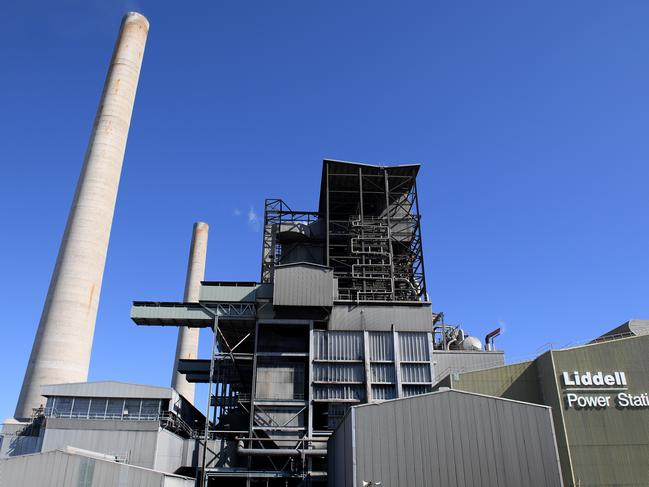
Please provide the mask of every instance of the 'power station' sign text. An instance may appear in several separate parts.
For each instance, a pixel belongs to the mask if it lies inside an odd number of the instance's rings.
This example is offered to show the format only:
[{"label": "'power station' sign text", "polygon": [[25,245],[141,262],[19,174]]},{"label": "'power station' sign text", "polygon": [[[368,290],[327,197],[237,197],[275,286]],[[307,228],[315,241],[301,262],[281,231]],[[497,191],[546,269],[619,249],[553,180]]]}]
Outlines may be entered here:
[{"label": "'power station' sign text", "polygon": [[[649,394],[645,393],[637,394],[630,394],[625,392],[628,385],[625,372],[617,371],[611,373],[595,372],[583,372],[575,371],[571,373],[564,371],[561,376],[564,388],[567,408],[581,409],[606,408],[614,405],[620,408],[649,408]],[[616,392],[615,398],[606,393]]]}]

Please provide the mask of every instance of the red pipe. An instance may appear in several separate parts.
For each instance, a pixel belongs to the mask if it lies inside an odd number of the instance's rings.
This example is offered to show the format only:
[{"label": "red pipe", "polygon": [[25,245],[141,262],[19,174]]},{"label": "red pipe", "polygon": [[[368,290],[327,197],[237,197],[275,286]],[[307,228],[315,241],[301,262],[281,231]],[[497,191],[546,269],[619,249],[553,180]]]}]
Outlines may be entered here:
[{"label": "red pipe", "polygon": [[485,338],[485,348],[487,351],[492,350],[490,346],[496,336],[500,335],[501,331],[501,327],[499,327],[487,334]]}]

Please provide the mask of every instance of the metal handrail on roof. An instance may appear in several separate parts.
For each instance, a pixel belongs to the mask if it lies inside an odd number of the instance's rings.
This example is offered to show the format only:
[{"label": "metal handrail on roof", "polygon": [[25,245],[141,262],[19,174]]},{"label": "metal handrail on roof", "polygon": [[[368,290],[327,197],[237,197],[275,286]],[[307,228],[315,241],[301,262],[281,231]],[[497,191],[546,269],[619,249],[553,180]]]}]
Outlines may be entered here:
[{"label": "metal handrail on roof", "polygon": [[636,336],[635,332],[629,331],[627,332],[619,333],[611,335],[604,335],[594,339],[588,343],[596,343],[623,338],[626,338]]}]

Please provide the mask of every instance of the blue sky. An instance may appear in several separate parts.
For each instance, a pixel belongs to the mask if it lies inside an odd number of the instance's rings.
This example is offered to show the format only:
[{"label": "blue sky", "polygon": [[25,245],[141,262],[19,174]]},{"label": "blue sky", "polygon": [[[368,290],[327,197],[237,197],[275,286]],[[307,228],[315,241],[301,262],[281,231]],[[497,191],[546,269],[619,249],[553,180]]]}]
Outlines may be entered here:
[{"label": "blue sky", "polygon": [[127,10],[138,9],[150,19],[151,27],[123,170],[98,317],[89,379],[112,379],[168,386],[175,343],[175,329],[137,327],[128,319],[131,300],[180,300],[193,221],[204,220],[211,225],[206,278],[213,280],[257,280],[260,272],[261,238],[258,221],[266,197],[283,197],[294,209],[316,209],[322,158],[327,157],[371,163],[422,163],[419,184],[428,289],[435,308],[479,337],[500,324],[506,329],[498,344],[512,361],[534,356],[543,346],[585,341],[631,318],[649,318],[649,238],[647,184],[649,177],[649,35],[646,28],[649,4],[643,1],[469,1],[187,2],[108,2],[104,1],[4,2],[0,7],[0,52],[3,62],[0,79],[0,293],[3,367],[0,417],[12,415],[66,219],[121,15]]}]

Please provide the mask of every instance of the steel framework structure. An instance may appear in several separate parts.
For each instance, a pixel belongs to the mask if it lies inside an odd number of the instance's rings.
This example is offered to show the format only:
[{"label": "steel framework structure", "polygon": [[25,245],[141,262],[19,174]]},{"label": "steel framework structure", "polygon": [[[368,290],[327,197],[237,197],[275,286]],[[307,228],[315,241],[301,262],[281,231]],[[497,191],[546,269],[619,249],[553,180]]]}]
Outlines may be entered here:
[{"label": "steel framework structure", "polygon": [[412,301],[427,300],[416,179],[418,166],[398,166],[386,167],[325,161],[323,172],[323,197],[320,207],[326,222],[326,255],[325,264],[332,267],[338,280],[338,299],[349,301]]},{"label": "steel framework structure", "polygon": [[[266,199],[265,204],[262,249],[261,282],[272,283],[274,266],[288,261],[282,235],[301,236],[300,246],[310,245],[323,250],[308,257],[310,262],[331,266],[338,281],[337,301],[427,301],[427,295],[416,179],[419,166],[374,166],[334,161],[324,161],[320,207],[318,212],[292,210],[282,199]],[[324,222],[322,226],[313,225],[319,221]]]},{"label": "steel framework structure", "polygon": [[281,263],[282,259],[282,243],[279,235],[284,227],[307,226],[319,220],[319,212],[305,211],[293,211],[282,199],[265,199],[262,247],[262,258],[261,283],[269,283],[273,282],[273,270],[275,265]]}]

